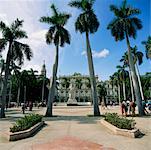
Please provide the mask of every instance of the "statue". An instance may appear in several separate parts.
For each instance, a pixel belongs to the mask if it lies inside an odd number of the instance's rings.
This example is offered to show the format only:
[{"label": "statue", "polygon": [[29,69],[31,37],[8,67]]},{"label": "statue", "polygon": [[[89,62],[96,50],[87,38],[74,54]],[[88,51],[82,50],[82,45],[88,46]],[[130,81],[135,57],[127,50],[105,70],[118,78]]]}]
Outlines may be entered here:
[{"label": "statue", "polygon": [[71,79],[69,89],[69,98],[67,102],[67,106],[68,106],[71,105],[69,106],[73,105],[77,105],[77,100],[75,99],[76,93],[76,88],[75,79]]}]

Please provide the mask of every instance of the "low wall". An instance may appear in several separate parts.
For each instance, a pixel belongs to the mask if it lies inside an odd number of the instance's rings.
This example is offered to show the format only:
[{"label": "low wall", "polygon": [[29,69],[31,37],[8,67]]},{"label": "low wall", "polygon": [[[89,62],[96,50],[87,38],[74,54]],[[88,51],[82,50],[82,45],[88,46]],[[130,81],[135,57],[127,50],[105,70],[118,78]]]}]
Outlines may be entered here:
[{"label": "low wall", "polygon": [[34,134],[44,125],[44,121],[43,121],[41,122],[40,122],[35,125],[29,129],[23,131],[12,133],[13,132],[8,132],[4,135],[6,135],[8,140],[10,141],[14,141],[22,139],[29,137],[30,137]]},{"label": "low wall", "polygon": [[115,134],[124,136],[134,138],[138,137],[141,133],[139,130],[139,129],[128,130],[126,129],[120,129],[111,124],[103,119],[101,120],[101,124],[102,124],[110,130]]}]

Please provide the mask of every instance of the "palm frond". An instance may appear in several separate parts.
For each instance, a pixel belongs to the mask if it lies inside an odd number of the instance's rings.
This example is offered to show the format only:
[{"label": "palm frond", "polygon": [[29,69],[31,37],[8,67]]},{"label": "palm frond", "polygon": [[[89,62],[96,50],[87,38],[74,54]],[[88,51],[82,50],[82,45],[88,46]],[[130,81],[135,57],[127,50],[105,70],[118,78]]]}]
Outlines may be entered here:
[{"label": "palm frond", "polygon": [[143,63],[143,53],[141,52],[137,52],[136,54],[139,66],[140,65]]},{"label": "palm frond", "polygon": [[0,53],[4,50],[7,45],[7,41],[3,38],[1,39],[0,40]]},{"label": "palm frond", "polygon": [[53,19],[49,17],[48,17],[45,16],[41,17],[39,21],[43,23],[54,24],[54,20]]},{"label": "palm frond", "polygon": [[25,21],[21,20],[20,20],[17,18],[11,25],[11,29],[14,30],[15,30],[23,26],[23,22]]},{"label": "palm frond", "polygon": [[77,9],[82,9],[82,5],[81,0],[77,0],[75,1],[71,1],[68,5],[72,7],[79,8]]},{"label": "palm frond", "polygon": [[55,26],[51,26],[46,34],[46,42],[47,44],[51,44],[53,40],[53,36],[55,32],[55,28],[57,28]]},{"label": "palm frond", "polygon": [[15,31],[14,32],[15,39],[17,39],[28,38],[27,33],[24,31],[19,29]]},{"label": "palm frond", "polygon": [[7,28],[6,24],[2,21],[0,23],[0,30],[2,31],[6,29]]},{"label": "palm frond", "polygon": [[71,16],[71,14],[64,13],[60,13],[57,18],[58,21],[57,22],[58,25],[63,26],[67,23],[68,20]]},{"label": "palm frond", "polygon": [[53,16],[58,16],[58,11],[54,4],[52,4],[51,7],[53,14]]},{"label": "palm frond", "polygon": [[119,16],[120,11],[118,7],[114,5],[110,5],[110,10],[114,12],[115,16]]},{"label": "palm frond", "polygon": [[63,47],[65,43],[70,44],[70,34],[69,33],[65,28],[61,27],[60,28],[59,33],[60,39],[60,43],[59,43],[61,47]]},{"label": "palm frond", "polygon": [[24,53],[25,57],[29,60],[32,59],[30,58],[34,56],[33,55],[32,51],[29,46],[30,45],[24,44],[16,41],[14,42],[16,47],[19,46],[17,47],[21,49],[19,50],[23,52],[21,53]]}]

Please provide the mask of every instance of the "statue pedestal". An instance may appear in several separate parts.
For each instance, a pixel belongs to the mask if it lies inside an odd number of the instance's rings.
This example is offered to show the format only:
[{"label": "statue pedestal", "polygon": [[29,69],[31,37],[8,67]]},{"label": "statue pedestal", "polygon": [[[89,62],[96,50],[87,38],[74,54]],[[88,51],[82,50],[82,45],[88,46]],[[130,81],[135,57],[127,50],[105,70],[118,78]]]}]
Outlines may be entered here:
[{"label": "statue pedestal", "polygon": [[77,106],[78,104],[76,99],[68,99],[67,104],[67,106]]}]

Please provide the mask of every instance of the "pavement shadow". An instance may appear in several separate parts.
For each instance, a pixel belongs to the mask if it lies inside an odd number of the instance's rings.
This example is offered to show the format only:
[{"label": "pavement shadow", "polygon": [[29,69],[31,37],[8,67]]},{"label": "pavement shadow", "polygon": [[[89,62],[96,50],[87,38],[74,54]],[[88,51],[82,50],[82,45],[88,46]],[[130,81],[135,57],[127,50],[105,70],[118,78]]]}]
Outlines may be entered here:
[{"label": "pavement shadow", "polygon": [[91,124],[95,124],[103,117],[101,116],[94,117],[93,115],[93,117],[83,116],[54,116],[52,117],[44,117],[43,120],[46,121],[75,121],[79,123],[80,124],[89,124],[87,123]]}]

